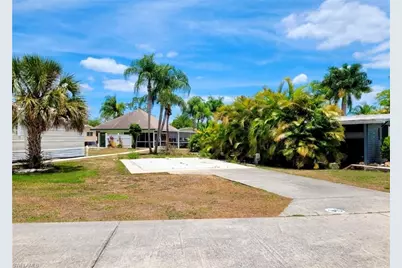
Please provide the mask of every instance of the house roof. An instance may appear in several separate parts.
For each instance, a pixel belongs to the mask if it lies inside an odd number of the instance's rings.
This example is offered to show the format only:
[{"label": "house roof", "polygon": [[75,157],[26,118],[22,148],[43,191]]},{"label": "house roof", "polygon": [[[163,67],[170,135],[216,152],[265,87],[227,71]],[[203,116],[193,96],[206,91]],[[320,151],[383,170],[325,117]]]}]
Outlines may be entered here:
[{"label": "house roof", "polygon": [[390,121],[390,114],[375,114],[371,115],[361,115],[343,116],[339,117],[340,122],[344,125],[368,124],[380,124]]},{"label": "house roof", "polygon": [[[119,117],[106,122],[91,129],[98,130],[106,130],[113,129],[117,130],[124,129],[128,129],[131,124],[137,124],[144,130],[148,129],[148,113],[140,109],[134,111]],[[150,128],[154,130],[158,130],[158,119],[151,115],[151,121]],[[178,130],[169,124],[169,131],[176,131]]]},{"label": "house roof", "polygon": [[196,133],[196,130],[191,127],[185,127],[187,128],[182,128],[178,130],[179,132],[188,133]]}]

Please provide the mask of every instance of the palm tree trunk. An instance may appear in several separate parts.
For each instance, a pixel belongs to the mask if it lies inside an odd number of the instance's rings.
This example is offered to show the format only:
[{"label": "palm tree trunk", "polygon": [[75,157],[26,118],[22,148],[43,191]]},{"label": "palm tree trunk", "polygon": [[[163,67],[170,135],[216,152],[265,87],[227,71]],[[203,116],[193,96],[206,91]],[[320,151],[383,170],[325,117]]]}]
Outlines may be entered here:
[{"label": "palm tree trunk", "polygon": [[169,113],[167,113],[166,118],[166,151],[170,150],[169,149],[169,116],[170,118]]},{"label": "palm tree trunk", "polygon": [[164,128],[166,120],[166,116],[167,116],[165,111],[165,114],[164,114],[162,123],[161,128],[161,132]]},{"label": "palm tree trunk", "polygon": [[346,111],[347,107],[346,97],[344,97],[343,99],[342,97],[342,102],[341,106],[342,106],[343,115],[346,115]]},{"label": "palm tree trunk", "polygon": [[150,128],[151,120],[151,113],[152,99],[152,95],[151,82],[152,81],[148,80],[148,105],[147,109],[148,115],[148,141],[149,153],[152,153],[151,138],[151,132]]},{"label": "palm tree trunk", "polygon": [[160,140],[162,130],[161,126],[162,124],[163,108],[163,107],[160,103],[160,111],[158,124],[158,128],[156,142],[155,150],[155,154],[157,154],[159,140]]},{"label": "palm tree trunk", "polygon": [[27,127],[27,133],[28,149],[27,156],[28,166],[31,168],[39,168],[42,166],[42,162],[41,139],[41,133],[38,127],[35,126],[35,124],[33,124]]}]

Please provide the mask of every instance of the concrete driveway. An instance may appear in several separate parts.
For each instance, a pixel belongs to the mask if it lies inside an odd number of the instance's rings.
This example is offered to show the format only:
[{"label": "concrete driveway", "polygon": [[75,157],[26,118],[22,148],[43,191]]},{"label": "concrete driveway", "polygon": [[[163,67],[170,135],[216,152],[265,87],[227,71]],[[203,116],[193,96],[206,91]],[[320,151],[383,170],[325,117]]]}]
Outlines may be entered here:
[{"label": "concrete driveway", "polygon": [[[175,173],[195,173],[214,174],[235,181],[293,198],[293,201],[280,217],[272,218],[154,221],[70,223],[27,224],[14,224],[13,244],[15,264],[32,264],[32,267],[274,267],[389,267],[389,194],[340,184],[254,168],[226,167],[223,163],[219,168],[194,170],[176,170]],[[345,211],[340,214],[332,213],[327,208],[336,208]]]}]

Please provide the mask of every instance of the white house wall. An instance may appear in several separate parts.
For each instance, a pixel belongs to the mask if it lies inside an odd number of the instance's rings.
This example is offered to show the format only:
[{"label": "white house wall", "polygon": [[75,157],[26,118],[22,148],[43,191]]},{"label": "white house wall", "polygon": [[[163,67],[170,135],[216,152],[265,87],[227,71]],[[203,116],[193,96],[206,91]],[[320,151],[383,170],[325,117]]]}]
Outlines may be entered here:
[{"label": "white house wall", "polygon": [[[67,131],[62,128],[57,129],[53,129],[42,134],[42,149],[45,158],[56,158],[79,157],[85,155],[85,149],[84,145],[85,139],[85,132],[81,134],[75,131]],[[26,158],[26,151],[27,147],[26,132],[24,128],[21,128],[13,134],[13,139],[12,143],[13,151],[13,161],[22,160]]]}]

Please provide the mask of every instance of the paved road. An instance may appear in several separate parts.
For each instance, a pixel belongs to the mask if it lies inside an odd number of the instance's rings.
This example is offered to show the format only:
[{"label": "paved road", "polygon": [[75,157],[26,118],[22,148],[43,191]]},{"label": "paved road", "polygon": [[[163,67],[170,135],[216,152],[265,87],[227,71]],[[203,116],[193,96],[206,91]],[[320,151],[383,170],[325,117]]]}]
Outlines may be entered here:
[{"label": "paved road", "polygon": [[[389,267],[389,198],[389,194],[338,184],[255,168],[247,169],[203,171],[196,172],[212,174],[260,188],[294,199],[281,217],[273,218],[158,221],[70,223],[27,224],[13,224],[14,264],[33,264],[25,267],[189,267],[315,267],[365,267]],[[345,213],[341,215],[330,215],[325,209],[330,207],[344,209]],[[303,218],[290,215],[305,215]]]},{"label": "paved road", "polygon": [[28,267],[61,267],[65,268],[94,267],[98,268],[123,267],[131,268],[144,267],[187,267],[191,268],[202,267],[268,267],[272,268],[295,267],[299,268],[324,267],[348,268],[389,267],[389,214],[375,214],[363,215],[354,215],[236,219],[153,221],[77,223],[14,224],[14,264],[32,264]]},{"label": "paved road", "polygon": [[332,183],[327,181],[302,177],[274,171],[256,168],[251,168],[247,169],[206,170],[197,171],[191,173],[196,173],[211,174],[252,186],[257,187],[293,199],[292,203],[288,207],[281,216],[303,215],[307,216],[312,215],[331,215],[325,210],[328,208],[336,208],[344,210],[347,213],[365,213],[390,212],[389,205],[390,197],[389,193],[382,192],[350,186],[342,184]]}]

